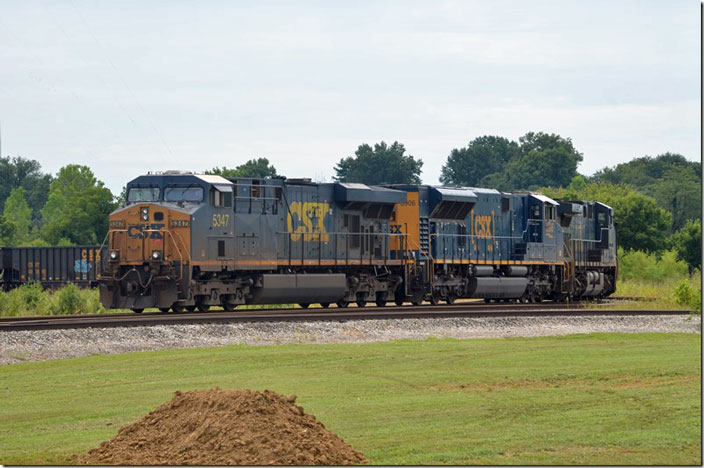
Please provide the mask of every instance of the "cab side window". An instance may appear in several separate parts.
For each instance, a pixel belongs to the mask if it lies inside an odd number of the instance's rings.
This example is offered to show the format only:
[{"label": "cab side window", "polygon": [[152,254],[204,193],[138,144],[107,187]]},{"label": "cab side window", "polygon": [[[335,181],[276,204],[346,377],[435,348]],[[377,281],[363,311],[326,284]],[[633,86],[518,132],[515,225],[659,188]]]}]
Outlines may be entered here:
[{"label": "cab side window", "polygon": [[547,205],[546,207],[545,205],[545,219],[552,220],[556,219],[555,218],[555,207],[551,205]]},{"label": "cab side window", "polygon": [[602,212],[599,212],[597,216],[598,220],[598,223],[600,227],[606,227],[607,225],[607,218],[606,213]]},{"label": "cab side window", "polygon": [[229,192],[222,192],[216,189],[211,189],[210,194],[210,205],[217,207],[232,207],[232,194]]}]

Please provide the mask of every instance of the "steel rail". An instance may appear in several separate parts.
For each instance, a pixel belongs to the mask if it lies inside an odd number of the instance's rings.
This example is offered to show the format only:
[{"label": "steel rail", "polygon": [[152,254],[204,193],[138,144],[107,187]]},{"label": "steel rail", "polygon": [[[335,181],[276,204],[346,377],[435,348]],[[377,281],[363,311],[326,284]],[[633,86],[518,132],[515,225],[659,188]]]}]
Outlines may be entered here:
[{"label": "steel rail", "polygon": [[[452,304],[443,304],[433,305],[426,303],[416,306],[408,304],[401,306],[389,305],[382,307],[370,305],[363,308],[368,311],[379,310],[393,311],[398,310],[404,310],[410,307],[417,311],[422,310],[440,311],[447,308],[454,309],[460,307],[473,307],[510,308],[514,309],[527,308],[579,308],[589,304],[609,304],[621,301],[650,300],[649,298],[629,297],[610,297],[597,300],[587,301],[563,302],[557,303],[548,301],[540,303],[507,303],[497,302],[487,303],[480,299],[462,299]],[[40,316],[0,317],[0,325],[9,322],[31,321],[48,319],[57,320],[69,320],[81,317],[89,317],[111,319],[119,319],[123,317],[135,317],[135,312],[126,313],[86,314],[74,315]],[[303,308],[269,308],[265,309],[250,306],[239,307],[233,312],[237,313],[252,312],[264,313],[271,311],[282,313],[295,313],[299,314],[305,311],[312,311],[329,310],[333,311],[359,309],[357,305],[353,303],[345,308],[332,307],[328,308],[319,307]],[[156,311],[144,312],[142,316],[164,315],[164,312]],[[167,312],[171,315],[196,314],[202,312]],[[214,309],[203,313],[210,314],[226,313],[220,309]]]},{"label": "steel rail", "polygon": [[424,318],[501,317],[578,316],[655,315],[686,315],[690,312],[683,310],[627,310],[583,308],[580,304],[503,304],[495,305],[485,304],[475,305],[465,304],[446,306],[387,307],[316,309],[253,309],[229,312],[169,313],[57,316],[9,318],[0,320],[0,331],[91,328],[220,323],[251,322],[301,321],[337,321]]},{"label": "steel rail", "polygon": [[[409,308],[418,311],[422,310],[435,311],[447,309],[455,309],[459,307],[514,308],[534,308],[538,307],[549,308],[581,308],[588,302],[556,303],[552,302],[534,303],[487,303],[477,300],[470,302],[457,302],[453,304],[444,304],[432,305],[428,303],[415,306],[409,304],[401,306],[389,305],[382,307],[369,305],[361,308],[354,304],[341,308],[334,306],[328,308],[318,307],[303,308],[299,307],[285,308],[261,308],[249,306],[239,307],[231,313],[259,313],[264,314],[268,312],[299,314],[306,312],[330,311],[335,312],[347,310],[365,310],[369,311],[384,310],[388,311],[405,310]],[[7,322],[30,321],[40,319],[67,320],[90,317],[94,318],[117,319],[139,316],[187,315],[206,314],[210,315],[228,313],[221,309],[213,309],[207,312],[170,312],[164,313],[156,310],[139,314],[133,312],[121,313],[89,314],[42,316],[0,317],[0,324]]]}]

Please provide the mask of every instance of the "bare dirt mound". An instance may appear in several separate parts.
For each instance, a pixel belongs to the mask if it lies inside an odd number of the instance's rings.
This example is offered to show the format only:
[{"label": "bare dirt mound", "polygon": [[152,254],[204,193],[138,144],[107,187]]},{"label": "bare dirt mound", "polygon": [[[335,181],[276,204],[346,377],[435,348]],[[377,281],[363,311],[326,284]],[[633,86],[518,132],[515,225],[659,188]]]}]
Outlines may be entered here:
[{"label": "bare dirt mound", "polygon": [[78,458],[78,463],[89,464],[149,465],[158,464],[181,464],[215,465],[236,464],[259,465],[265,464],[302,465],[320,464],[327,465],[361,464],[366,461],[364,456],[328,430],[313,416],[305,413],[302,407],[295,405],[296,396],[286,397],[271,391],[225,390],[213,389],[184,392],[176,392],[174,398],[135,423],[121,428],[116,436]]}]

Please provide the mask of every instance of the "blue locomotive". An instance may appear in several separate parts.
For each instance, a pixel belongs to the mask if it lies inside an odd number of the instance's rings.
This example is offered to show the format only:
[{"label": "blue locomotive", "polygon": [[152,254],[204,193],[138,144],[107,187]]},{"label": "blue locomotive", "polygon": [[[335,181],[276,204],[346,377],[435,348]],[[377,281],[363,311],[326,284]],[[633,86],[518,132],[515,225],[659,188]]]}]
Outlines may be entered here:
[{"label": "blue locomotive", "polygon": [[557,201],[536,193],[506,193],[484,188],[456,188],[409,185],[369,186],[353,183],[314,183],[307,179],[248,179],[172,172],[143,175],[128,183],[126,204],[111,214],[107,253],[99,280],[103,305],[108,308],[128,308],[138,312],[152,306],[164,311],[205,310],[214,305],[230,310],[242,304],[292,303],[346,306],[355,302],[359,307],[371,302],[377,305],[446,301],[450,303],[459,298],[483,298],[487,300],[556,301],[586,297],[604,297],[615,291],[617,273],[616,242],[612,208],[597,202]]}]

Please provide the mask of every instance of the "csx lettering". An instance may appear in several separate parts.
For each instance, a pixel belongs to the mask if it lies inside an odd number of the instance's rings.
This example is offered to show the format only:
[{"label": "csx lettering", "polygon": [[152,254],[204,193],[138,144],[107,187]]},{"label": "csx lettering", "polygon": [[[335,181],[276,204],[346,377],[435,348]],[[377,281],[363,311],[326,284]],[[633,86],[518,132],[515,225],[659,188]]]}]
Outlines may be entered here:
[{"label": "csx lettering", "polygon": [[491,238],[493,234],[492,233],[492,216],[488,215],[481,215],[475,217],[474,222],[474,227],[475,233],[478,238]]},{"label": "csx lettering", "polygon": [[319,202],[296,202],[291,203],[289,207],[288,222],[288,232],[291,233],[291,241],[298,242],[303,236],[304,241],[317,241],[321,240],[325,242],[329,241],[329,236],[324,225],[324,221],[330,209],[329,203]]},{"label": "csx lettering", "polygon": [[144,239],[144,230],[151,230],[149,238],[152,239],[161,239],[162,235],[158,232],[155,232],[160,230],[164,227],[164,223],[154,223],[150,224],[143,224],[129,225],[127,230],[129,238],[134,239]]}]

